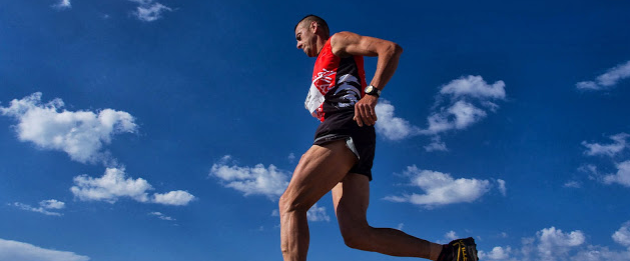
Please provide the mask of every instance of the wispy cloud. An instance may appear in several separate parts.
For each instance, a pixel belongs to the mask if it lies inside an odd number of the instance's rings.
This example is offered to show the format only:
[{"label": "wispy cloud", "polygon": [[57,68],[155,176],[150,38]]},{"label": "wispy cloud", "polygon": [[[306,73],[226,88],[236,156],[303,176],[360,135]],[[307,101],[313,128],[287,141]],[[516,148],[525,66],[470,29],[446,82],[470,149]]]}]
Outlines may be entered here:
[{"label": "wispy cloud", "polygon": [[564,256],[568,252],[571,247],[575,247],[581,245],[585,242],[585,235],[579,230],[568,233],[561,232],[563,231],[552,226],[551,228],[547,228],[537,232],[537,237],[539,241],[537,248],[538,252],[543,259],[544,260],[555,260],[557,256]]},{"label": "wispy cloud", "polygon": [[105,201],[113,204],[121,198],[130,198],[136,201],[144,203],[154,203],[168,205],[182,206],[187,205],[196,198],[193,195],[185,191],[173,191],[163,194],[156,193],[151,197],[148,192],[154,189],[147,181],[141,178],[134,179],[126,177],[125,168],[107,168],[104,175],[99,178],[95,178],[85,175],[81,175],[74,178],[75,186],[71,187],[71,192],[79,199],[85,201]]},{"label": "wispy cloud", "polygon": [[630,159],[626,159],[625,161],[617,162],[618,158],[621,156],[623,151],[629,147],[626,141],[630,135],[625,133],[620,133],[609,137],[614,142],[609,144],[605,144],[582,142],[582,145],[586,147],[584,154],[590,156],[607,156],[614,165],[616,169],[616,173],[603,173],[598,170],[598,167],[592,164],[586,164],[577,169],[583,172],[589,173],[589,178],[608,184],[619,184],[630,188]]},{"label": "wispy cloud", "polygon": [[424,147],[427,152],[438,151],[448,151],[448,149],[445,143],[442,141],[441,140],[440,136],[434,136],[433,138],[432,136],[431,143],[428,145],[424,146]]},{"label": "wispy cloud", "polygon": [[[163,14],[166,12],[172,12],[174,8],[171,8],[154,0],[128,0],[131,2],[138,4],[138,6],[134,9],[136,10],[130,13],[139,20],[146,22],[153,22],[162,18]],[[72,8],[71,0],[57,0],[59,1],[51,6],[54,8],[60,10],[64,10]],[[106,19],[110,16],[106,15],[102,17]]]},{"label": "wispy cloud", "polygon": [[152,22],[157,20],[161,18],[163,13],[167,11],[173,11],[173,9],[164,5],[153,0],[128,0],[139,4],[135,12],[134,10],[133,15],[142,21],[148,22]]},{"label": "wispy cloud", "polygon": [[450,241],[458,239],[460,237],[455,233],[457,232],[450,230],[452,231],[447,232],[444,237],[448,240]]},{"label": "wispy cloud", "polygon": [[506,99],[505,84],[502,80],[491,84],[486,83],[481,76],[474,76],[470,75],[452,81],[442,87],[439,94],[433,111],[427,119],[428,125],[426,129],[421,130],[421,133],[429,135],[435,135],[452,130],[460,130],[465,129],[478,122],[487,116],[487,111],[495,111],[499,106],[492,101],[502,100]]},{"label": "wispy cloud", "polygon": [[420,128],[412,125],[406,120],[394,116],[394,112],[395,108],[390,102],[386,100],[382,100],[379,104],[377,104],[375,109],[377,116],[378,120],[375,126],[377,132],[382,135],[387,139],[392,140],[399,140],[414,136],[419,134]]},{"label": "wispy cloud", "polygon": [[581,183],[577,181],[570,181],[566,182],[563,186],[563,187],[568,188],[581,188]]},{"label": "wispy cloud", "polygon": [[493,248],[490,252],[486,253],[482,251],[479,252],[479,258],[485,260],[487,259],[492,260],[506,260],[504,261],[510,260],[514,260],[509,258],[512,252],[512,248],[510,246],[503,248],[505,247],[498,247],[498,246]]},{"label": "wispy cloud", "polygon": [[263,195],[275,200],[281,195],[287,187],[290,173],[279,169],[273,165],[266,167],[262,164],[257,164],[255,167],[239,166],[234,163],[230,164],[232,160],[231,156],[226,155],[217,163],[213,164],[208,176],[220,179],[222,183],[225,187],[231,188],[241,192],[246,196],[251,195]]},{"label": "wispy cloud", "polygon": [[192,201],[196,199],[193,195],[186,191],[178,190],[177,191],[173,191],[166,193],[161,194],[157,193],[154,194],[152,202],[155,203],[167,205],[184,206],[188,204]]},{"label": "wispy cloud", "polygon": [[61,9],[68,9],[72,7],[71,2],[70,0],[60,0],[57,4],[53,5],[54,8]]},{"label": "wispy cloud", "polygon": [[71,159],[83,163],[91,163],[102,162],[106,165],[111,159],[102,148],[111,142],[114,135],[122,133],[133,133],[137,131],[134,117],[127,112],[110,109],[105,109],[97,112],[87,111],[69,111],[64,109],[64,103],[61,99],[57,98],[43,105],[41,98],[42,94],[38,92],[19,100],[12,100],[9,107],[0,107],[0,114],[15,118],[19,123],[14,127],[20,141],[31,142],[43,149],[67,152]]},{"label": "wispy cloud", "polygon": [[316,203],[307,213],[307,218],[308,220],[313,222],[324,221],[328,222],[330,221],[330,217],[328,215],[326,211],[326,208],[322,206],[318,206]]},{"label": "wispy cloud", "polygon": [[616,66],[610,69],[605,73],[599,76],[593,81],[588,81],[578,82],[576,85],[577,89],[582,90],[588,90],[597,91],[609,89],[617,85],[619,81],[630,78],[630,61],[621,64]]},{"label": "wispy cloud", "polygon": [[504,180],[498,179],[497,182],[499,191],[500,191],[503,196],[507,196],[507,192],[506,183]]},{"label": "wispy cloud", "polygon": [[0,260],[23,261],[30,261],[34,260],[41,261],[87,261],[91,259],[89,257],[76,254],[72,252],[53,250],[43,248],[26,243],[10,240],[0,239]]},{"label": "wispy cloud", "polygon": [[[307,217],[308,221],[315,222],[319,222],[324,221],[328,222],[330,221],[330,217],[327,213],[326,208],[322,206],[319,206],[316,202],[307,212]],[[279,217],[279,211],[280,210],[276,209],[272,211],[272,216],[277,217]]]},{"label": "wispy cloud", "polygon": [[590,156],[606,156],[613,157],[628,147],[626,140],[630,135],[625,133],[621,133],[608,137],[615,142],[609,144],[589,143],[585,141],[582,142],[582,145],[588,149],[583,153]]},{"label": "wispy cloud", "polygon": [[495,103],[506,99],[505,84],[502,80],[491,84],[486,83],[482,77],[469,75],[452,81],[441,87],[431,112],[427,119],[428,126],[424,129],[412,124],[407,120],[395,116],[395,107],[388,101],[384,100],[375,107],[378,119],[375,127],[378,133],[389,140],[400,140],[419,135],[426,135],[433,136],[431,144],[424,147],[428,151],[448,151],[446,144],[440,140],[439,134],[450,131],[466,129],[487,117],[489,112],[496,112],[500,106]]},{"label": "wispy cloud", "polygon": [[[395,202],[406,202],[430,208],[438,206],[465,202],[469,203],[477,200],[490,191],[493,185],[489,180],[469,179],[463,178],[455,179],[449,174],[435,171],[418,169],[415,165],[409,167],[404,171],[403,175],[409,178],[410,182],[409,185],[416,187],[424,191],[424,194],[413,193],[400,196],[388,196],[384,199]],[[505,187],[505,182],[501,180],[498,183],[499,188]]]},{"label": "wispy cloud", "polygon": [[171,217],[167,216],[160,212],[153,212],[149,213],[150,216],[154,216],[162,220],[169,221],[175,221],[177,220]]},{"label": "wispy cloud", "polygon": [[611,236],[615,242],[628,249],[621,251],[610,250],[610,248],[596,245],[588,244],[587,240],[588,236],[584,232],[577,230],[569,232],[565,232],[555,227],[546,228],[536,232],[535,236],[522,238],[520,247],[514,248],[510,246],[495,246],[490,252],[483,251],[479,251],[479,258],[485,260],[520,261],[540,260],[543,261],[567,261],[574,260],[597,261],[626,261],[630,260],[630,221],[625,223],[616,231]]},{"label": "wispy cloud", "polygon": [[629,160],[616,164],[617,172],[612,174],[605,175],[603,178],[604,183],[609,184],[617,183],[626,187],[630,187],[630,160]]},{"label": "wispy cloud", "polygon": [[612,236],[613,240],[617,243],[623,246],[628,247],[630,248],[630,221],[625,223],[624,223],[620,229],[615,232]]},{"label": "wispy cloud", "polygon": [[[569,232],[565,232],[555,227],[550,227],[538,231],[534,237],[530,237],[522,238],[522,243],[520,248],[514,248],[510,246],[495,246],[490,252],[479,251],[479,258],[485,260],[520,261],[538,260],[545,261],[564,261],[575,260],[598,261],[626,261],[630,260],[630,248],[623,251],[614,251],[607,247],[588,244],[586,239],[589,237],[583,232],[579,230]],[[617,231],[611,236],[616,243],[626,247],[630,247],[628,227],[630,223],[627,222]]]},{"label": "wispy cloud", "polygon": [[[243,166],[238,166],[231,156],[227,155],[212,166],[209,176],[220,180],[221,184],[227,188],[231,188],[240,192],[245,196],[254,195],[262,195],[274,201],[278,199],[287,188],[290,172],[279,169],[273,165],[266,167],[262,164],[258,164],[253,167]],[[325,207],[316,204],[311,207],[307,213],[308,220],[314,222],[323,221],[330,222],[330,216],[328,215]],[[277,209],[272,212],[272,216],[279,216],[279,212]]]},{"label": "wispy cloud", "polygon": [[57,200],[52,199],[50,200],[45,200],[40,202],[38,207],[33,207],[27,204],[16,202],[10,205],[14,206],[26,211],[30,211],[39,213],[51,216],[62,216],[63,214],[56,212],[50,210],[60,210],[65,208],[65,203]]},{"label": "wispy cloud", "polygon": [[399,223],[396,227],[397,230],[403,230],[404,226],[404,223]]}]

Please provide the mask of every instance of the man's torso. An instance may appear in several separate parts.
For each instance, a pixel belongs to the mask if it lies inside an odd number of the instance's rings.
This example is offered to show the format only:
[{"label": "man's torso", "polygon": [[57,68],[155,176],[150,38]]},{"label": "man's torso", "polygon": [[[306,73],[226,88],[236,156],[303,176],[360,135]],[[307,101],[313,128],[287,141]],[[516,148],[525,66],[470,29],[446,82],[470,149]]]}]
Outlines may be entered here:
[{"label": "man's torso", "polygon": [[354,110],[354,105],[363,97],[364,93],[363,89],[366,85],[362,56],[353,56],[342,58],[333,54],[329,38],[328,40],[320,52],[314,67],[312,82],[307,98],[305,102],[305,106],[313,116],[323,121],[327,115],[350,110]]}]

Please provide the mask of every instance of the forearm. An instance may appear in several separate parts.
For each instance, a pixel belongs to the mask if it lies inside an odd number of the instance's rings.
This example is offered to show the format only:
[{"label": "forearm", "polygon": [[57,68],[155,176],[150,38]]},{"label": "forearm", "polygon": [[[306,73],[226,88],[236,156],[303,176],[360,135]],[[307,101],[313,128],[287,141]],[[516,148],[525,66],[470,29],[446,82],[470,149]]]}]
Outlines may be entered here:
[{"label": "forearm", "polygon": [[374,76],[369,84],[381,90],[384,88],[394,74],[397,68],[400,56],[403,50],[400,46],[394,43],[392,43],[382,48],[384,49],[378,51],[378,58],[376,70]]}]

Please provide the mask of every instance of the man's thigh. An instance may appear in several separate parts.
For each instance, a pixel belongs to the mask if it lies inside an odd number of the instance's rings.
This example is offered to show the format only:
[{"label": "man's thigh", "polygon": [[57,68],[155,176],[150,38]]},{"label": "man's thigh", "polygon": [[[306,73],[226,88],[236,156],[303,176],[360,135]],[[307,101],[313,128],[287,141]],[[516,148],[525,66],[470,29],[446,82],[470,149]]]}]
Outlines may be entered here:
[{"label": "man's thigh", "polygon": [[294,204],[300,204],[293,207],[304,207],[308,209],[345,177],[348,172],[352,167],[356,163],[357,159],[353,152],[347,147],[345,140],[338,140],[322,145],[313,145],[302,157],[283,196],[284,200],[290,200]]},{"label": "man's thigh", "polygon": [[370,192],[369,183],[370,182],[367,176],[354,173],[350,173],[339,183],[334,188],[332,192],[334,207],[342,234],[355,230],[367,227],[368,225],[366,217],[366,213],[369,205],[369,196]]}]

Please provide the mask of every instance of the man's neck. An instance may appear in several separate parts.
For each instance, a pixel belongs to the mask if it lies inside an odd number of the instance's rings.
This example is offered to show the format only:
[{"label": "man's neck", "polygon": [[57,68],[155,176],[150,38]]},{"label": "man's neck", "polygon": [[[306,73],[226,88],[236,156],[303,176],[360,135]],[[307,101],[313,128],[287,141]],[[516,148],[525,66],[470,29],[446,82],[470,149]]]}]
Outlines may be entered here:
[{"label": "man's neck", "polygon": [[319,55],[325,44],[328,39],[320,36],[318,36],[316,44],[317,50],[317,55]]}]

